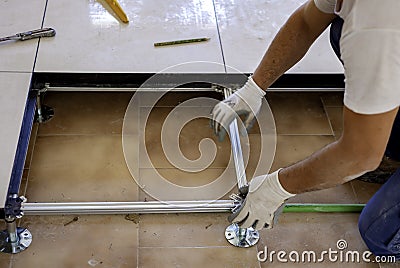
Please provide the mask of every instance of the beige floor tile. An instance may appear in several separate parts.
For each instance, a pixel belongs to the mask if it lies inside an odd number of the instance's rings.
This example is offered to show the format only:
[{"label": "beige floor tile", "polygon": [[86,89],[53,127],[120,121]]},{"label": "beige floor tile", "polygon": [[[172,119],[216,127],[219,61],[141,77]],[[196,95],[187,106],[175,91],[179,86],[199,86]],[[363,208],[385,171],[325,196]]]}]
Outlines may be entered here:
[{"label": "beige floor tile", "polygon": [[[141,146],[140,153],[140,166],[144,168],[172,168],[176,167],[185,168],[195,168],[208,166],[211,168],[223,168],[227,167],[231,156],[231,146],[228,136],[223,142],[219,142],[209,127],[209,120],[205,118],[198,118],[186,123],[180,132],[175,131],[179,126],[165,127],[165,142],[161,143],[161,136],[163,125],[167,116],[171,112],[171,108],[163,107],[153,109],[150,114],[145,132],[145,140],[146,150]],[[248,143],[250,148],[249,159],[248,161],[253,163],[253,171],[258,160],[259,160],[261,147],[259,134],[249,134]],[[262,146],[269,148],[274,145],[270,144],[274,140],[268,139],[267,143]],[[246,138],[242,136],[242,147],[245,153],[245,142]],[[181,158],[177,157],[177,152],[180,152]],[[179,120],[179,114],[175,117]],[[208,145],[202,142],[210,142]],[[197,161],[197,163],[191,163],[191,161]],[[189,108],[187,114],[191,113]],[[171,146],[168,149],[165,145]],[[199,109],[209,109],[204,107]],[[145,160],[149,158],[151,162]],[[176,147],[172,147],[173,143]],[[214,147],[216,151],[214,155]]]},{"label": "beige floor tile", "polygon": [[[218,142],[217,138],[213,135],[211,128],[209,126],[209,120],[205,118],[197,118],[185,124],[174,123],[183,118],[185,113],[173,117],[177,119],[172,120],[173,125],[163,126],[167,116],[173,108],[161,107],[152,110],[146,124],[145,137],[146,151],[141,150],[141,161],[146,158],[144,154],[149,155],[153,166],[157,168],[173,168],[174,166],[170,164],[164,152],[164,149],[168,157],[175,157],[180,150],[182,157],[189,159],[189,161],[180,161],[175,165],[184,168],[190,168],[192,164],[188,162],[198,159],[201,155],[199,148],[200,142],[204,139],[211,139],[210,144],[203,144],[204,163],[212,163],[210,167],[226,167],[230,156],[230,142],[228,138],[222,142]],[[162,128],[164,128],[166,141],[163,145],[176,146],[171,149],[163,148],[161,141]],[[139,164],[145,168],[153,167],[144,161]],[[210,146],[213,146],[216,150],[215,159]],[[143,108],[142,116],[144,116],[147,108]],[[185,108],[189,114],[193,108]],[[177,129],[184,126],[180,133]],[[208,113],[210,108],[201,108],[206,109]]]},{"label": "beige floor tile", "polygon": [[325,109],[327,113],[336,139],[340,138],[341,134],[342,136],[343,128],[343,107],[326,107]]},{"label": "beige floor tile", "polygon": [[334,136],[309,135],[277,135],[277,144],[276,153],[273,165],[271,169],[273,172],[279,168],[287,166],[295,163],[304,159],[309,156],[313,153],[330,143],[334,142]]},{"label": "beige floor tile", "polygon": [[107,136],[54,136],[38,137],[30,172],[27,192],[26,196],[32,202],[77,201],[135,201],[137,197],[137,185],[131,175],[126,165],[122,150],[121,137],[117,135],[111,135]]},{"label": "beige floor tile", "polygon": [[342,107],[343,105],[343,100],[344,92],[332,92],[328,93],[325,93],[321,94],[321,98],[323,103],[325,107]]},{"label": "beige floor tile", "polygon": [[39,129],[39,135],[94,134],[121,134],[123,120],[127,106],[133,93],[86,93],[80,92],[76,93],[68,92],[47,93],[43,104],[54,108],[54,117],[49,121],[41,125]]},{"label": "beige floor tile", "polygon": [[139,234],[139,243],[140,247],[216,247],[231,246],[226,240],[224,234],[226,227],[230,224],[227,219],[229,213],[201,213],[197,214],[171,214],[149,215],[141,215]]},{"label": "beige floor tile", "polygon": [[138,225],[131,221],[126,220],[123,215],[113,216],[104,215],[92,216],[79,216],[78,221],[67,224],[75,217],[71,215],[69,216],[30,216],[24,217],[21,225],[29,229],[33,237],[33,241],[30,247],[25,251],[17,255],[13,256],[13,267],[18,268],[35,267],[45,268],[50,267],[66,268],[95,267],[136,267],[137,263],[137,252],[138,240],[137,231]]},{"label": "beige floor tile", "polygon": [[382,185],[381,184],[365,182],[356,179],[356,180],[351,181],[351,184],[354,190],[357,200],[358,203],[367,203],[372,196],[379,190]]},{"label": "beige floor tile", "polygon": [[[157,170],[161,176],[170,182],[178,186],[187,187],[194,187],[192,188],[203,186],[211,183],[223,175],[225,169],[213,168],[209,168],[201,172],[191,172],[174,169],[157,169]],[[235,175],[234,170],[225,174],[231,176]],[[234,176],[232,179],[235,180]]]},{"label": "beige floor tile", "polygon": [[13,267],[11,265],[11,261],[12,255],[10,254],[4,253],[0,253],[0,267],[9,268]]},{"label": "beige floor tile", "polygon": [[272,110],[275,120],[278,135],[279,134],[294,134],[327,135],[333,135],[319,95],[314,93],[268,93],[267,98]]},{"label": "beige floor tile", "polygon": [[[301,252],[305,251],[314,251],[319,257],[322,251],[331,249],[344,252],[353,251],[363,252],[367,249],[359,234],[357,226],[358,218],[358,214],[344,214],[292,213],[286,213],[281,216],[277,225],[271,230],[262,230],[260,233],[260,240],[257,246],[259,251],[263,250],[265,253],[265,247],[267,247],[268,252],[284,250],[287,254],[293,251]],[[352,263],[330,262],[326,254],[324,263],[303,263],[301,264],[292,262],[284,263],[279,263],[275,257],[273,264],[271,264],[269,259],[261,263],[261,267],[361,267],[380,267],[375,263]],[[347,248],[343,250],[337,249],[337,240],[344,239],[347,243]]]},{"label": "beige floor tile", "polygon": [[[223,142],[219,142],[213,133],[209,126],[209,120],[205,118],[197,118],[185,124],[181,131],[176,131],[180,126],[164,127],[166,130],[162,130],[166,117],[171,113],[171,108],[165,107],[162,107],[153,109],[147,121],[148,123],[145,130],[145,139],[146,151],[142,147],[140,151],[141,159],[140,166],[144,168],[171,168],[175,167],[188,168],[197,168],[200,166],[208,166],[212,168],[222,168],[227,167],[230,159],[231,151],[231,146],[228,136]],[[249,161],[256,162],[259,157],[260,148],[260,138],[259,134],[249,134],[248,142],[251,151]],[[165,131],[165,142],[161,143],[161,131]],[[179,151],[181,152],[181,159],[187,158],[187,161],[177,159],[176,156]],[[242,148],[245,148],[245,137],[242,137]],[[164,145],[170,146],[175,143],[175,147],[168,148]],[[200,161],[196,164],[190,163],[190,161]],[[191,113],[191,110],[196,108],[187,109],[187,113]],[[213,154],[213,146],[216,150],[216,155]],[[150,158],[151,162],[146,161],[147,156]],[[203,144],[203,142],[210,142],[209,144]],[[179,120],[179,114],[175,117]],[[209,109],[204,107],[199,109]],[[270,141],[268,138],[268,147]],[[207,141],[204,139],[211,139]],[[174,163],[173,166],[170,162]]]},{"label": "beige floor tile", "polygon": [[187,172],[176,169],[141,169],[140,172],[139,184],[144,186],[143,190],[139,190],[139,200],[145,201],[156,200],[166,201],[181,200],[215,200],[220,199],[228,193],[231,192],[233,187],[237,185],[236,173],[234,169],[230,168],[226,169],[209,168],[197,173]]},{"label": "beige floor tile", "polygon": [[[193,170],[184,165],[173,168],[155,168],[160,175],[155,172],[153,168],[146,168],[140,169],[140,173],[139,180],[143,179],[143,183],[146,187],[146,191],[151,191],[148,189],[156,189],[159,197],[161,195],[163,200],[178,200],[182,200],[205,199],[212,199],[224,197],[224,199],[228,198],[227,194],[232,189],[232,185],[236,184],[236,174],[233,162],[229,164],[225,163],[222,165],[219,164],[215,167],[214,163],[203,171],[197,173],[185,172],[185,170]],[[260,136],[252,133],[249,137],[250,151],[248,155],[248,161],[245,161],[247,180],[255,176],[256,167],[259,166],[257,173],[258,175],[267,173],[273,160],[273,151],[267,151],[276,146],[268,144],[273,142],[268,139],[262,146]],[[188,192],[187,195],[178,193],[173,189],[162,187],[161,188],[157,178],[164,178],[170,182],[178,185],[178,187],[197,187],[202,185],[208,187],[206,184],[216,180],[223,172],[225,174],[220,177],[225,183],[217,185],[223,185],[223,188],[213,186],[212,189],[206,191],[202,194],[197,195],[197,188],[195,192]],[[161,158],[159,154],[154,154],[155,162],[160,166],[173,166],[167,162],[166,158]],[[139,195],[141,200],[152,200],[151,196],[141,191]],[[187,149],[198,149],[188,144]],[[227,154],[230,154],[230,148],[226,148]],[[260,159],[262,149],[264,153]],[[247,150],[244,150],[244,155],[246,155]],[[246,148],[243,143],[243,148]],[[218,166],[224,166],[220,168]]]},{"label": "beige floor tile", "polygon": [[259,266],[256,255],[256,248],[251,248],[245,249],[230,247],[220,247],[212,248],[206,247],[208,248],[139,248],[139,267],[144,268],[156,268],[161,267],[165,268],[180,267],[202,268],[205,267],[219,267],[242,268],[258,268]]}]

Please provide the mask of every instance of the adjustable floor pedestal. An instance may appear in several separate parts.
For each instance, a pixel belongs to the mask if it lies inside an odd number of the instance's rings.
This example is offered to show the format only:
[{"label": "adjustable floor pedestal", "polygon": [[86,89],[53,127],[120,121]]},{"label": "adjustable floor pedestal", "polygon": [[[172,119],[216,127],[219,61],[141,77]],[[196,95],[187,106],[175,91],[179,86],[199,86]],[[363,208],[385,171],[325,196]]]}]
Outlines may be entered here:
[{"label": "adjustable floor pedestal", "polygon": [[236,224],[235,223],[230,225],[226,228],[225,235],[225,236],[228,242],[234,246],[244,248],[250,247],[254,245],[258,242],[259,238],[259,232],[250,227],[251,228],[241,228]]},{"label": "adjustable floor pedestal", "polygon": [[6,219],[7,229],[0,232],[0,252],[9,253],[13,254],[18,253],[28,248],[32,241],[32,236],[30,232],[26,229],[22,228],[16,228],[16,218],[11,219]]}]

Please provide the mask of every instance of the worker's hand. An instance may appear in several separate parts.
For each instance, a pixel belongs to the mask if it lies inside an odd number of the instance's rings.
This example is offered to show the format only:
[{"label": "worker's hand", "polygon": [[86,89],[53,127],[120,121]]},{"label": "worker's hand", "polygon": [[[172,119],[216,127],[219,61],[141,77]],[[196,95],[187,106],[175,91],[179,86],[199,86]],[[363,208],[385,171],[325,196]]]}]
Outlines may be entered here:
[{"label": "worker's hand", "polygon": [[244,115],[244,124],[247,130],[250,130],[261,107],[262,99],[265,95],[265,91],[260,88],[250,77],[245,85],[226,99],[218,103],[211,112],[212,118],[211,125],[214,130],[214,134],[218,136],[220,141],[223,141],[226,134],[226,130],[238,114],[239,115]]},{"label": "worker's hand", "polygon": [[264,227],[268,229],[272,228],[277,219],[278,215],[282,212],[285,202],[291,197],[296,195],[287,192],[281,185],[278,178],[279,170],[273,173],[256,177],[251,180],[249,184],[249,191],[245,200],[241,207],[229,217],[229,221],[236,223],[243,228],[253,227],[255,229],[259,230]]}]

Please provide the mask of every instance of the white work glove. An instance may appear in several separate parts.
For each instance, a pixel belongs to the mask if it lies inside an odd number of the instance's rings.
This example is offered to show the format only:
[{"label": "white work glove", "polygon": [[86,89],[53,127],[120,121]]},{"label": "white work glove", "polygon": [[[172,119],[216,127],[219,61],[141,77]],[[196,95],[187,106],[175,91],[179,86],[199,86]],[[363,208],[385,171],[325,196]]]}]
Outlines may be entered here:
[{"label": "white work glove", "polygon": [[237,212],[236,212],[228,219],[232,222],[237,223],[240,227],[245,228],[253,227],[255,229],[259,230],[263,228],[271,229],[282,211],[285,203],[289,198],[296,195],[286,191],[281,185],[278,178],[278,174],[280,170],[279,170],[271,174],[268,174],[256,177],[251,180],[249,184],[249,191],[244,202]]},{"label": "white work glove", "polygon": [[226,99],[218,103],[211,112],[212,117],[211,126],[214,130],[214,134],[218,136],[220,141],[223,141],[226,134],[226,130],[237,115],[245,115],[244,124],[247,130],[250,130],[255,121],[255,117],[261,109],[262,99],[266,93],[255,83],[251,77],[250,77],[245,85]]}]

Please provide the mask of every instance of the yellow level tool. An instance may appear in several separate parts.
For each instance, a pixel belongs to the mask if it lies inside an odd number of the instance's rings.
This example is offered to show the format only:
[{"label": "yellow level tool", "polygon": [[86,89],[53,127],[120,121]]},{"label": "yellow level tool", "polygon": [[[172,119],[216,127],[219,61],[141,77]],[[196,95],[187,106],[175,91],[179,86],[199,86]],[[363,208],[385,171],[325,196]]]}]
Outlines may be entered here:
[{"label": "yellow level tool", "polygon": [[118,4],[117,0],[105,0],[106,2],[116,14],[120,19],[121,21],[125,23],[129,23],[129,20],[126,14],[123,10],[119,3]]}]

